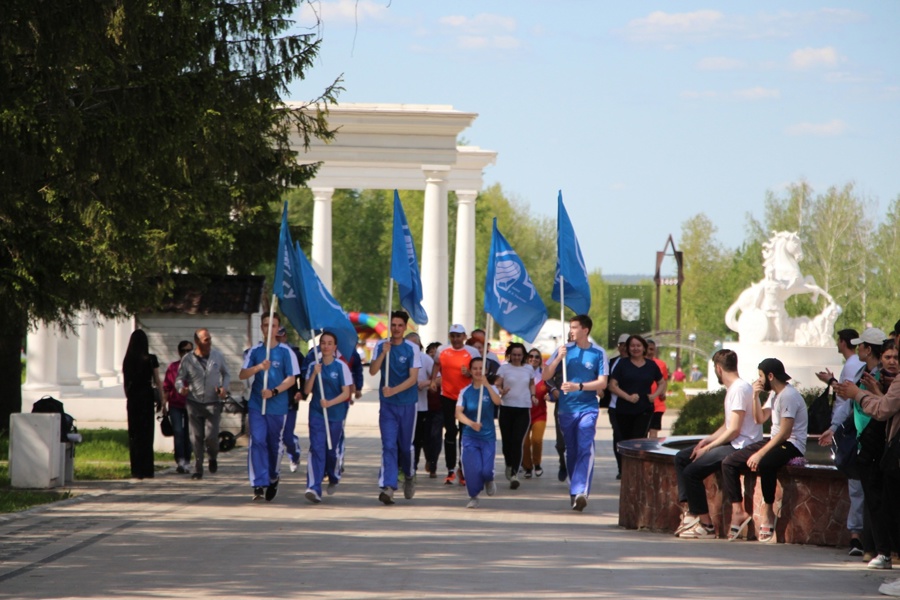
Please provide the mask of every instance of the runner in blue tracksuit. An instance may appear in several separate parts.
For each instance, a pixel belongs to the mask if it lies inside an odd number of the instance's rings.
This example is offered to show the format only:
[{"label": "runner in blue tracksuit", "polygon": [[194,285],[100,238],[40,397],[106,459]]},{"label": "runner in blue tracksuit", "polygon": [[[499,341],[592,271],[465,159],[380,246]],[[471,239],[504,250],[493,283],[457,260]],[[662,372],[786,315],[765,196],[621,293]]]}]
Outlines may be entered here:
[{"label": "runner in blue tracksuit", "polygon": [[[245,380],[254,377],[251,389],[248,413],[250,444],[248,451],[248,469],[250,482],[254,489],[254,499],[262,498],[264,493],[266,501],[271,501],[276,496],[279,480],[280,464],[283,451],[282,439],[288,410],[288,390],[292,387],[299,372],[299,365],[295,354],[287,345],[279,343],[276,338],[280,323],[279,315],[272,315],[272,329],[268,345],[261,342],[246,354],[239,378]],[[269,334],[269,316],[264,316],[261,325],[264,340]],[[267,402],[263,413],[263,399]],[[266,388],[262,388],[267,375]]]},{"label": "runner in blue tracksuit", "polygon": [[419,346],[404,338],[409,316],[406,311],[392,311],[390,322],[391,339],[379,341],[374,350],[370,368],[370,376],[381,372],[379,388],[380,408],[379,414],[382,448],[382,459],[379,475],[380,501],[387,505],[394,504],[393,495],[398,486],[398,472],[402,469],[404,476],[404,497],[411,500],[415,493],[415,482],[414,447],[418,394],[417,384],[418,372],[422,365]]},{"label": "runner in blue tracksuit", "polygon": [[[310,435],[310,445],[307,457],[307,489],[304,496],[311,502],[316,503],[321,502],[322,484],[325,474],[329,477],[328,494],[332,494],[340,480],[341,443],[352,381],[348,365],[336,357],[337,339],[335,335],[327,331],[320,336],[319,346],[322,352],[321,361],[312,363],[306,375],[304,394],[311,395],[308,423]],[[327,408],[327,427],[331,434],[332,450],[327,449],[326,420],[323,407]]]},{"label": "runner in blue tracksuit", "polygon": [[559,400],[559,421],[566,445],[566,463],[568,470],[572,508],[580,512],[585,508],[590,491],[594,462],[594,442],[598,412],[598,395],[606,388],[608,366],[605,350],[588,339],[593,322],[588,315],[577,315],[570,320],[570,332],[573,340],[556,350],[543,368],[542,376],[545,381],[551,380],[559,364],[565,359],[567,379],[560,387],[561,393]]},{"label": "runner in blue tracksuit", "polygon": [[[468,366],[472,377],[472,383],[461,390],[458,397],[455,415],[462,427],[461,450],[461,459],[463,470],[466,475],[465,485],[470,499],[466,508],[476,508],[479,503],[479,494],[483,488],[489,496],[495,495],[496,487],[494,480],[494,466],[496,451],[496,434],[494,424],[495,406],[501,405],[501,398],[495,387],[488,384],[484,376],[483,358],[473,358]],[[481,417],[478,421],[478,412],[479,400],[482,407]]]}]

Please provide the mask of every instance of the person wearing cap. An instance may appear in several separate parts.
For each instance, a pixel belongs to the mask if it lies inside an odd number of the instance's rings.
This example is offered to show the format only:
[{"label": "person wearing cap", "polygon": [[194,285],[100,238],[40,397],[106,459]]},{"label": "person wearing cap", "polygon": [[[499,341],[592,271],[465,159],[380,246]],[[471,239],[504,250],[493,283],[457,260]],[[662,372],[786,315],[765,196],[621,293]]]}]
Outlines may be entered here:
[{"label": "person wearing cap", "polygon": [[445,464],[449,472],[444,483],[451,486],[456,480],[455,472],[457,465],[457,446],[460,431],[457,424],[456,409],[460,391],[470,384],[469,365],[472,359],[481,356],[475,348],[465,344],[466,336],[465,326],[455,323],[449,330],[449,344],[441,346],[436,353],[432,377],[431,389],[436,390],[440,381],[441,400],[444,419],[444,446]]},{"label": "person wearing cap", "polygon": [[772,421],[770,438],[749,445],[728,455],[722,462],[723,484],[726,498],[732,503],[731,528],[740,530],[751,515],[745,510],[739,471],[746,468],[758,473],[764,504],[761,510],[762,522],[759,529],[758,540],[764,543],[775,543],[777,519],[774,510],[777,471],[791,460],[804,455],[806,448],[808,421],[807,407],[801,395],[789,382],[791,378],[785,371],[783,363],[776,358],[767,358],[758,364],[759,377],[753,384],[754,397],[763,391],[768,393],[768,399],[761,408],[755,397],[752,403],[755,423],[762,424],[771,417]]},{"label": "person wearing cap", "polygon": [[570,333],[575,340],[556,349],[544,367],[542,375],[545,381],[553,378],[558,367],[565,360],[567,380],[560,385],[559,412],[559,421],[564,433],[566,449],[566,462],[569,478],[569,487],[572,509],[581,512],[586,507],[591,487],[594,463],[596,426],[599,410],[598,395],[606,388],[608,367],[605,350],[590,340],[592,321],[588,315],[577,315],[570,320]]},{"label": "person wearing cap", "polygon": [[404,475],[404,497],[411,500],[415,493],[414,441],[417,418],[418,387],[418,375],[422,362],[418,345],[404,338],[409,318],[405,311],[399,310],[391,312],[390,325],[390,339],[377,341],[368,372],[373,376],[380,372],[379,397],[380,401],[379,420],[382,448],[382,457],[379,475],[379,500],[386,505],[394,504],[393,496],[398,487],[398,474],[401,469]]}]

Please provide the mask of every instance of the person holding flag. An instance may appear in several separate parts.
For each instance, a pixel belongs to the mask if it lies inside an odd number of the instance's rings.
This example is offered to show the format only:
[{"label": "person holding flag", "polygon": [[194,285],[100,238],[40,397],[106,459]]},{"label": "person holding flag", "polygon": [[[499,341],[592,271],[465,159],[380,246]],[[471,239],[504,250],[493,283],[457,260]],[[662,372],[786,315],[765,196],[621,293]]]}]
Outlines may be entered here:
[{"label": "person holding flag", "polygon": [[461,459],[463,470],[466,474],[466,489],[470,499],[467,504],[467,508],[477,508],[479,504],[479,496],[482,489],[490,496],[495,495],[494,466],[496,451],[496,433],[494,423],[494,407],[500,405],[501,401],[500,395],[494,386],[488,384],[484,375],[483,358],[477,357],[470,360],[468,367],[473,381],[459,392],[455,416],[462,426]]},{"label": "person holding flag", "polygon": [[419,369],[423,366],[418,345],[404,338],[409,318],[405,311],[399,310],[391,312],[390,325],[390,340],[379,340],[374,349],[369,371],[373,376],[381,372],[379,391],[380,406],[379,419],[382,447],[382,459],[379,475],[380,501],[386,505],[394,504],[393,496],[398,487],[398,471],[402,469],[404,476],[404,497],[411,500],[415,493],[414,441],[417,418],[418,389],[417,385]]},{"label": "person holding flag", "polygon": [[250,443],[248,451],[248,469],[255,500],[265,497],[267,501],[273,500],[277,492],[281,459],[283,451],[282,439],[289,407],[288,391],[292,388],[299,373],[299,364],[296,356],[290,347],[277,341],[277,333],[280,327],[280,317],[274,313],[262,317],[261,327],[265,342],[261,342],[247,353],[238,378],[242,381],[253,377],[248,412]]},{"label": "person holding flag", "polygon": [[607,359],[604,349],[590,340],[589,335],[592,328],[592,319],[587,315],[578,315],[569,320],[570,331],[574,341],[559,347],[543,367],[543,379],[548,382],[553,378],[558,366],[562,364],[567,377],[560,386],[561,393],[558,401],[560,426],[564,435],[572,509],[581,512],[586,507],[592,481],[594,461],[594,441],[599,410],[598,395],[607,387]]},{"label": "person holding flag", "polygon": [[[346,418],[352,378],[347,364],[336,357],[338,337],[329,331],[321,333],[319,343],[322,353],[321,358],[310,365],[306,378],[304,394],[311,395],[308,423],[310,438],[310,445],[307,457],[307,482],[306,499],[315,504],[321,503],[323,479],[327,475],[329,479],[327,494],[332,495],[341,477],[340,470],[344,422]],[[329,436],[333,443],[329,449],[327,440]]]}]

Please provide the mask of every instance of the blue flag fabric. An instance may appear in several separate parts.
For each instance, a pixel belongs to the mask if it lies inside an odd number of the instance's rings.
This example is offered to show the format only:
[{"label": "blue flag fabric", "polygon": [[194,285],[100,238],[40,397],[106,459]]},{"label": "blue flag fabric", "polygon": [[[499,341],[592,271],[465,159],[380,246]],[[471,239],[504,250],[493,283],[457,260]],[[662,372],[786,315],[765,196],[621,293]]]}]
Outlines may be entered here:
[{"label": "blue flag fabric", "polygon": [[299,279],[300,274],[287,222],[287,202],[285,202],[283,212],[276,264],[274,283],[274,292],[278,298],[281,311],[287,318],[302,338],[308,340],[312,338],[310,323],[305,303],[301,295],[302,284]]},{"label": "blue flag fabric", "polygon": [[342,355],[349,358],[355,351],[358,338],[355,328],[347,314],[326,288],[320,279],[299,245],[295,243],[295,253],[301,287],[300,294],[304,300],[311,329],[316,333],[326,329],[337,336],[338,348]]},{"label": "blue flag fabric", "polygon": [[413,241],[397,190],[394,190],[394,197],[391,278],[398,283],[400,305],[407,311],[414,322],[420,324],[428,324],[428,316],[422,305],[423,292],[417,258]]},{"label": "blue flag fabric", "polygon": [[534,286],[521,259],[497,228],[497,221],[494,217],[492,238],[485,286],[484,309],[502,327],[511,333],[520,336],[529,342],[533,342],[547,318],[546,307]]},{"label": "blue flag fabric", "polygon": [[555,301],[560,301],[560,278],[564,278],[564,304],[578,314],[588,314],[591,304],[591,293],[587,270],[574,229],[564,206],[561,191],[558,196],[558,255],[555,280],[552,296]]}]

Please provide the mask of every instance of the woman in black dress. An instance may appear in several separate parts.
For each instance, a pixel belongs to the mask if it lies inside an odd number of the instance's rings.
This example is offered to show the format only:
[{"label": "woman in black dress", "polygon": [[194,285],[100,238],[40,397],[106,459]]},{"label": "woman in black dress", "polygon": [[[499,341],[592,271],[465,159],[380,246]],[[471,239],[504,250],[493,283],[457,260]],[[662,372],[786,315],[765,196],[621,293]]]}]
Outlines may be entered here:
[{"label": "woman in black dress", "polygon": [[159,364],[156,356],[149,353],[149,345],[146,333],[139,329],[132,333],[123,362],[124,385],[127,402],[127,413],[130,457],[132,477],[139,479],[154,477],[154,457],[153,452],[154,430],[154,413],[161,408],[160,401],[154,389],[154,383],[158,391],[162,389],[158,370]]},{"label": "woman in black dress", "polygon": [[[651,359],[646,358],[648,345],[645,339],[638,335],[631,335],[626,342],[628,359],[619,360],[610,376],[609,390],[617,396],[616,415],[622,440],[647,437],[653,411],[655,398],[666,392],[666,381],[656,363]],[[657,383],[656,391],[651,393],[653,383]]]}]

